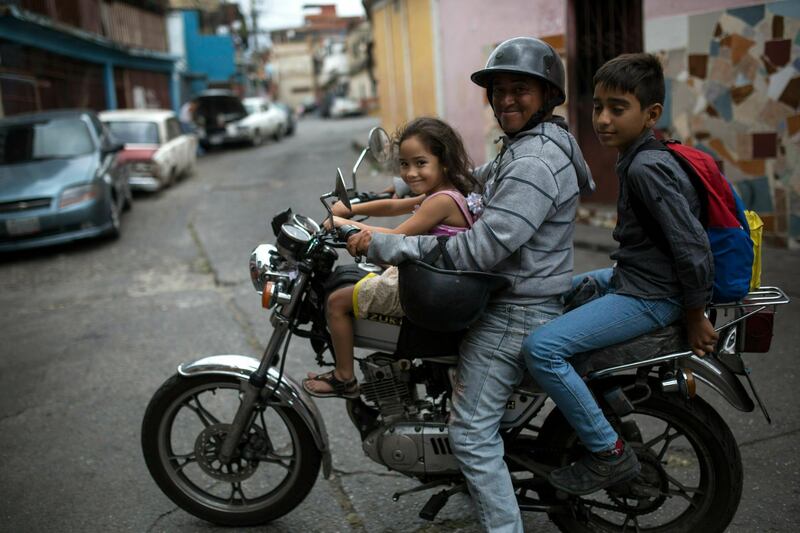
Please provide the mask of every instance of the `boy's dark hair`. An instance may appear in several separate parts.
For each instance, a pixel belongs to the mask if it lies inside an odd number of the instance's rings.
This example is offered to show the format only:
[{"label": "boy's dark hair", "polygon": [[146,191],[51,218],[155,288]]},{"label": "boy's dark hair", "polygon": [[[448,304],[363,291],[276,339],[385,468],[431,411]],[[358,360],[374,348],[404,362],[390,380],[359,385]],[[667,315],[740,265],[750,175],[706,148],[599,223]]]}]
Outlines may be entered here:
[{"label": "boy's dark hair", "polygon": [[432,155],[436,156],[445,173],[445,175],[462,194],[467,195],[474,190],[478,189],[478,183],[472,174],[473,165],[464,147],[461,137],[455,130],[442,120],[431,117],[420,117],[409,122],[395,133],[395,149],[398,150],[402,142],[412,137],[417,137],[420,141]]},{"label": "boy's dark hair", "polygon": [[631,53],[621,55],[606,62],[595,74],[593,80],[594,86],[601,85],[609,89],[633,94],[638,99],[642,109],[656,103],[664,105],[665,89],[663,69],[660,61],[655,55],[647,53]]}]

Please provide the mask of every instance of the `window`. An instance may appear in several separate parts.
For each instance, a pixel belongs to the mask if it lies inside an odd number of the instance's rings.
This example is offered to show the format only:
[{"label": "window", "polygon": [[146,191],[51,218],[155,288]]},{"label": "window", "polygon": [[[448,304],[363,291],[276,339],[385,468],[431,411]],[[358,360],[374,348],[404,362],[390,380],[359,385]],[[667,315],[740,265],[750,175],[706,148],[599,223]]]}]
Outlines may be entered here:
[{"label": "window", "polygon": [[85,122],[78,118],[62,118],[22,124],[11,124],[0,127],[0,164],[10,164],[49,159],[69,158],[88,154],[94,151],[94,145]]},{"label": "window", "polygon": [[130,121],[110,121],[106,123],[113,135],[121,142],[127,144],[160,144],[158,126],[156,122]]},{"label": "window", "polygon": [[167,135],[169,140],[172,140],[180,136],[182,133],[180,125],[176,118],[169,118],[166,123],[167,129]]}]

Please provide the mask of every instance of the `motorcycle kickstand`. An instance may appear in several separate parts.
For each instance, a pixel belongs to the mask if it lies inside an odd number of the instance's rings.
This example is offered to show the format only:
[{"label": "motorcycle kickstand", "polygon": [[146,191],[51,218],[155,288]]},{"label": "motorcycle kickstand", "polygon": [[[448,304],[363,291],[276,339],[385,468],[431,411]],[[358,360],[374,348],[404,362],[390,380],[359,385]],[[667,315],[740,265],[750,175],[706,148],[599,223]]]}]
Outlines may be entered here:
[{"label": "motorcycle kickstand", "polygon": [[451,496],[459,492],[466,492],[466,487],[465,483],[461,483],[449,489],[443,490],[431,496],[419,513],[419,517],[425,520],[432,521],[447,502]]},{"label": "motorcycle kickstand", "polygon": [[419,485],[407,490],[394,493],[392,497],[393,502],[397,502],[400,498],[400,497],[405,495],[430,489],[434,487],[447,484],[451,484],[451,481],[447,480],[435,480]]}]

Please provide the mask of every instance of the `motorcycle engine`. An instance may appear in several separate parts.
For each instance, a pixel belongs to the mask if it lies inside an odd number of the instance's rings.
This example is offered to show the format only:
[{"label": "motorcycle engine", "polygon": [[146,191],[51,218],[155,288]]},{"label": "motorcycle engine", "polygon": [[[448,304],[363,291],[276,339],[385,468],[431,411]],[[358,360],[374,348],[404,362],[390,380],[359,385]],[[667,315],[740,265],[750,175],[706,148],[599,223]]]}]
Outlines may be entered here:
[{"label": "motorcycle engine", "polygon": [[412,376],[411,362],[406,359],[398,359],[382,354],[374,354],[358,362],[364,377],[360,387],[364,399],[375,406],[380,413],[383,422],[363,439],[363,449],[372,460],[397,471],[413,475],[428,474],[459,474],[458,465],[450,447],[445,415],[430,411],[431,403],[418,401],[416,385]]},{"label": "motorcycle engine", "polygon": [[439,474],[458,475],[459,467],[451,449],[445,420],[425,420],[401,419],[380,427],[367,436],[363,442],[363,450],[374,461],[397,471],[413,475],[426,474]]}]

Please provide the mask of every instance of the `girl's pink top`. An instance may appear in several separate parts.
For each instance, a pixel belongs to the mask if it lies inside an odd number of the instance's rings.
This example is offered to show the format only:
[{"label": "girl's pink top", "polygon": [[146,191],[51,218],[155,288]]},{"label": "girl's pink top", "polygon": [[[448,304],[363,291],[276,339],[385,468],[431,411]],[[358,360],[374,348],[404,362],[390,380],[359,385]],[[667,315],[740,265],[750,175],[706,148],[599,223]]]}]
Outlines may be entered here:
[{"label": "girl's pink top", "polygon": [[438,195],[444,194],[451,197],[455,201],[467,222],[467,227],[460,227],[443,224],[438,224],[431,229],[428,234],[436,236],[445,236],[450,237],[467,230],[472,226],[474,221],[472,215],[469,210],[466,199],[459,191],[447,189],[447,190],[438,191],[426,197],[423,202]]}]

